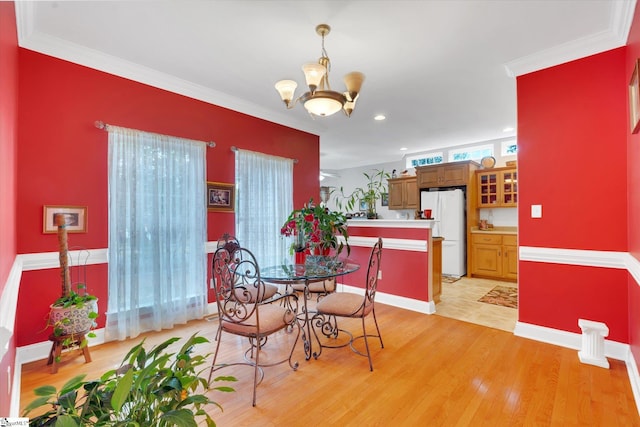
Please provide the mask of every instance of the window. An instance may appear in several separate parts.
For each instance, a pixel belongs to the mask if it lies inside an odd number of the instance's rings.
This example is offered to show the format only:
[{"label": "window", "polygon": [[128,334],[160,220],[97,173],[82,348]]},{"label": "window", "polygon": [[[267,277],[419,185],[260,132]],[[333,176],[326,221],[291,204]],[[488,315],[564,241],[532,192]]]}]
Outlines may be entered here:
[{"label": "window", "polygon": [[488,144],[484,145],[474,146],[450,150],[448,154],[449,162],[452,162],[468,160],[479,160],[487,156],[493,156],[494,150],[493,144]]},{"label": "window", "polygon": [[108,339],[124,339],[149,330],[159,330],[203,316],[206,303],[207,284],[205,244],[206,240],[206,210],[205,143],[143,132],[135,130],[108,126],[109,138],[109,275],[109,291],[106,334]]},{"label": "window", "polygon": [[507,140],[502,142],[501,145],[501,155],[503,156],[507,156],[516,155],[517,153],[517,140],[513,139],[511,140]]},{"label": "window", "polygon": [[429,165],[443,163],[444,160],[442,151],[438,152],[432,152],[418,155],[408,156],[406,158],[406,167],[409,168],[416,168],[414,167]]},{"label": "window", "polygon": [[236,230],[236,236],[242,246],[248,248],[255,256],[261,268],[282,263],[286,259],[291,259],[288,248],[290,244],[280,234],[281,227],[293,209],[293,160],[244,150],[236,150],[236,185],[237,189]]}]

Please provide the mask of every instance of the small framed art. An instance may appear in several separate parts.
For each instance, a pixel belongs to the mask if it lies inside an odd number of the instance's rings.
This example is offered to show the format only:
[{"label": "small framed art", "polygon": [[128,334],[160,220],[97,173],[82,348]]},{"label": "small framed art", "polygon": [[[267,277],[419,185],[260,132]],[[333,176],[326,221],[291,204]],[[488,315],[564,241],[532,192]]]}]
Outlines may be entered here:
[{"label": "small framed art", "polygon": [[207,182],[207,207],[209,211],[234,212],[235,198],[235,188],[234,184],[215,182]]},{"label": "small framed art", "polygon": [[640,78],[639,73],[640,63],[640,59],[635,61],[634,70],[629,85],[629,101],[630,123],[630,128],[632,133],[638,133],[640,130]]},{"label": "small framed art", "polygon": [[388,208],[389,200],[388,193],[381,193],[381,206],[387,206]]},{"label": "small framed art", "polygon": [[60,215],[64,217],[67,231],[69,233],[87,233],[87,206],[59,206],[45,205],[43,211],[43,233],[55,233],[59,230],[56,224],[56,218]]}]

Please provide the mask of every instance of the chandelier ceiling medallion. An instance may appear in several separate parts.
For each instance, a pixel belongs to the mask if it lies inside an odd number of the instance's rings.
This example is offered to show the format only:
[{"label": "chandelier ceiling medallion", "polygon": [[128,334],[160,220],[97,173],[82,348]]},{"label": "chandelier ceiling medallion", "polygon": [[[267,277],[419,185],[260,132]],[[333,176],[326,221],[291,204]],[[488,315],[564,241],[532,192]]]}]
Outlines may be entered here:
[{"label": "chandelier ceiling medallion", "polygon": [[321,56],[317,63],[306,63],[302,67],[309,90],[294,100],[294,93],[298,83],[292,80],[281,80],[276,83],[275,87],[288,109],[292,109],[299,100],[309,113],[316,116],[330,116],[342,109],[349,118],[353,111],[365,76],[360,72],[351,72],[344,76],[344,82],[347,90],[343,93],[333,91],[329,83],[329,73],[331,64],[324,45],[325,36],[329,34],[331,27],[326,24],[321,24],[316,27],[316,33],[322,37],[322,45]]}]

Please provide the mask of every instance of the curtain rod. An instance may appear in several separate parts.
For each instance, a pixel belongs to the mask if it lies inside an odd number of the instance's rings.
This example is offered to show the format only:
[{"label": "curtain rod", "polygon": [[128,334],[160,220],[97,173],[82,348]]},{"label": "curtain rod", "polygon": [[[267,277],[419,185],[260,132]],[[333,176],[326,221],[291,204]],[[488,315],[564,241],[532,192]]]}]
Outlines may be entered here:
[{"label": "curtain rod", "polygon": [[[106,131],[109,124],[107,124],[102,121],[95,121],[94,124],[96,128],[101,129]],[[196,142],[201,142],[205,144],[210,148],[212,148],[216,147],[216,143],[212,141],[207,141],[209,142],[203,141],[198,141]],[[181,138],[184,139],[189,139],[187,138]],[[195,141],[197,140],[192,140]]]},{"label": "curtain rod", "polygon": [[[239,150],[236,146],[231,146],[230,149],[231,151],[236,152]],[[298,159],[292,159],[295,165],[296,164],[298,163]],[[280,157],[282,156],[278,156],[276,157]]]}]

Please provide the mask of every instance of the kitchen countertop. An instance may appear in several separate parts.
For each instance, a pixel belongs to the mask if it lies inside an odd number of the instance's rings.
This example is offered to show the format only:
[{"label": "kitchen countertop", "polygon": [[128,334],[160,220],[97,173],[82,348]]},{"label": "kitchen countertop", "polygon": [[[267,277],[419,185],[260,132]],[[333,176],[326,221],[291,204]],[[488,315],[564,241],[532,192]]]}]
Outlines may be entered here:
[{"label": "kitchen countertop", "polygon": [[369,227],[392,228],[433,228],[434,220],[407,220],[373,219],[370,220],[366,219],[349,219],[347,222],[348,226],[357,227]]},{"label": "kitchen countertop", "polygon": [[477,227],[471,227],[471,233],[484,234],[508,234],[517,235],[517,227],[507,226],[497,226],[493,228],[486,230],[481,230]]}]

